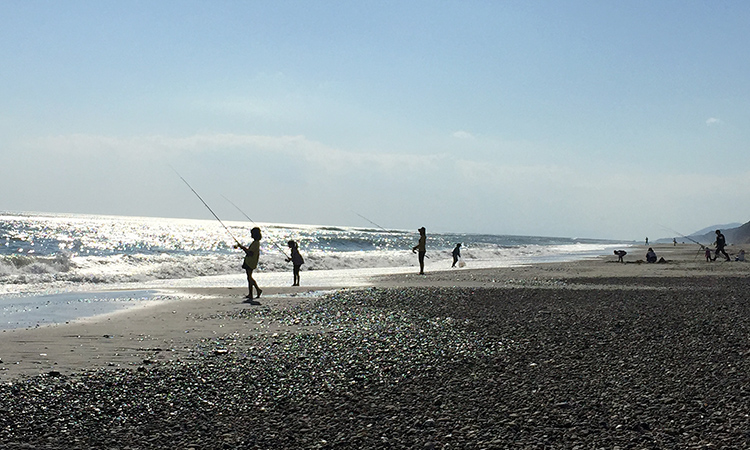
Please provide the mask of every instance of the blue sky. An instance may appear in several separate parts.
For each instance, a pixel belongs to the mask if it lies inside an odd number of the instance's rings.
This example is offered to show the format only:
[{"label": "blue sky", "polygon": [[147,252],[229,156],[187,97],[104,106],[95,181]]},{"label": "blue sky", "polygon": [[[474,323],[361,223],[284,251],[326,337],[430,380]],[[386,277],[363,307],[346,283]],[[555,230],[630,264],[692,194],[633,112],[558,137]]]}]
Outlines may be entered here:
[{"label": "blue sky", "polygon": [[4,164],[0,210],[208,218],[212,217],[172,171],[174,166],[225,220],[243,218],[222,196],[230,198],[256,221],[336,225],[368,226],[356,212],[386,227],[442,231],[630,239],[670,236],[666,226],[686,234],[712,224],[750,221],[750,129],[750,3],[739,1],[423,1],[292,2],[90,1],[0,1],[0,150]]}]

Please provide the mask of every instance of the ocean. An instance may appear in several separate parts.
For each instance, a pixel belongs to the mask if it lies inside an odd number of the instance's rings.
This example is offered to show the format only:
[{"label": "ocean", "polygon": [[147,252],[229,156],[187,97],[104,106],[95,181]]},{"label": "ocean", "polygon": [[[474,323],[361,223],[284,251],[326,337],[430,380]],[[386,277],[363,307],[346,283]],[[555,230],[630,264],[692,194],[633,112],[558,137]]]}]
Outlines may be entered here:
[{"label": "ocean", "polygon": [[[217,220],[208,220],[66,214],[0,212],[0,329],[55,323],[108,312],[161,297],[163,289],[187,287],[247,286],[242,268],[243,251],[234,248],[234,238],[246,244],[251,241],[250,233],[253,223],[225,221],[228,231]],[[297,241],[304,259],[301,285],[355,285],[374,274],[417,271],[417,258],[410,250],[418,241],[417,227],[413,230],[386,230],[378,228],[258,223],[263,233],[260,264],[255,276],[262,287],[291,285],[291,264],[286,262],[288,239]],[[450,270],[451,252],[457,242],[462,244],[461,254],[467,268],[504,267],[554,261],[568,261],[608,254],[624,243],[603,240],[481,234],[431,233],[428,229],[426,270]]]}]

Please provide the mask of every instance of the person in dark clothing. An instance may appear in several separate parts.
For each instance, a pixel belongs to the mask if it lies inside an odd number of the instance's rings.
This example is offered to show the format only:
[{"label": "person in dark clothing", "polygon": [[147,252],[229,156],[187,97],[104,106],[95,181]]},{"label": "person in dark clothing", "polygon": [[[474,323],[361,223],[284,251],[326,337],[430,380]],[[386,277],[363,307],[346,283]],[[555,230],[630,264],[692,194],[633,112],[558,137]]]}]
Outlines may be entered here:
[{"label": "person in dark clothing", "polygon": [[424,226],[418,229],[420,236],[418,243],[412,250],[414,253],[418,253],[418,257],[420,268],[419,275],[424,275],[424,261],[426,254],[426,230]]},{"label": "person in dark clothing", "polygon": [[653,263],[657,262],[657,256],[653,249],[651,248],[649,248],[646,255],[646,259],[648,263]]},{"label": "person in dark clothing", "polygon": [[302,256],[299,251],[298,244],[293,240],[288,241],[288,246],[291,252],[291,257],[285,261],[293,263],[293,286],[300,286],[300,271],[301,267],[304,263],[304,260]]},{"label": "person in dark clothing", "polygon": [[253,239],[252,243],[246,247],[242,245],[238,242],[236,247],[241,248],[246,254],[241,267],[246,270],[249,292],[246,298],[248,299],[248,303],[253,303],[253,286],[256,290],[258,299],[261,295],[262,291],[253,277],[253,271],[257,268],[259,259],[260,247],[260,241],[262,237],[260,228],[254,227],[251,231],[251,235]]},{"label": "person in dark clothing", "polygon": [[731,260],[729,256],[724,249],[726,245],[726,240],[724,236],[719,229],[715,231],[716,235],[717,235],[715,245],[716,243],[715,257],[714,255],[713,261],[715,261],[720,253],[724,255],[727,261]]},{"label": "person in dark clothing", "polygon": [[460,251],[461,245],[459,242],[452,251],[453,261],[452,267],[456,267],[457,262],[458,262],[460,257],[461,257]]}]

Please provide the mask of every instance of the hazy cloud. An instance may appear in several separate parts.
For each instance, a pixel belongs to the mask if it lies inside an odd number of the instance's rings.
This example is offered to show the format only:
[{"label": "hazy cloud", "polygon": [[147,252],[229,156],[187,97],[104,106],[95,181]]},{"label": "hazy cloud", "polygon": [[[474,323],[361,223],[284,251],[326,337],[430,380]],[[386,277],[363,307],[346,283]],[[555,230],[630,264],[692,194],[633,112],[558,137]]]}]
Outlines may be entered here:
[{"label": "hazy cloud", "polygon": [[452,133],[453,138],[454,137],[460,139],[472,139],[470,140],[476,139],[476,136],[468,132],[461,130]]},{"label": "hazy cloud", "polygon": [[74,134],[70,135],[40,138],[27,142],[26,148],[57,154],[72,156],[112,155],[116,154],[121,157],[158,159],[163,158],[171,159],[179,154],[190,153],[201,153],[221,151],[228,152],[246,152],[250,151],[303,160],[316,165],[318,170],[330,171],[349,171],[354,167],[362,167],[373,168],[388,172],[402,170],[423,170],[435,165],[445,157],[441,155],[425,155],[361,152],[337,149],[316,141],[310,140],[303,136],[274,136],[227,134],[199,135],[185,137],[141,136],[123,138],[97,135]]},{"label": "hazy cloud", "polygon": [[706,125],[709,126],[714,126],[723,123],[721,120],[717,118],[712,117],[706,120]]}]

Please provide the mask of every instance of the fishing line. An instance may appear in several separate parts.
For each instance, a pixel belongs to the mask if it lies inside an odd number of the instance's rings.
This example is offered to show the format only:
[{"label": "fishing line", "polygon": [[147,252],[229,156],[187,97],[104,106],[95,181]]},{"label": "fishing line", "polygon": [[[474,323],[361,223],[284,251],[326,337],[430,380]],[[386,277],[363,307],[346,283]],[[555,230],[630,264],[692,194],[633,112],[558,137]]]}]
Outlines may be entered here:
[{"label": "fishing line", "polygon": [[[233,206],[244,216],[257,227],[259,226],[241,209],[233,202],[229,199],[223,195],[221,196],[226,200]],[[268,240],[273,244],[275,248],[281,252],[287,259],[290,259],[290,255],[289,257],[278,244],[273,240],[269,238]]]},{"label": "fishing line", "polygon": [[[388,233],[391,233],[392,231],[387,229],[372,221],[366,217],[353,210],[350,210],[354,213],[371,224],[374,225],[384,231]],[[430,259],[429,255],[424,254],[427,259]]]},{"label": "fishing line", "polygon": [[170,166],[172,169],[179,177],[190,189],[198,198],[203,204],[219,222],[224,228],[227,232],[238,245],[241,245],[237,238],[233,235],[229,229],[210,207],[188,182],[185,178],[180,175],[180,174],[174,167]]},{"label": "fishing line", "polygon": [[357,215],[371,224],[376,226],[384,231],[389,232],[389,230],[388,230],[364,216],[355,211],[352,210],[352,212],[353,212]]}]

